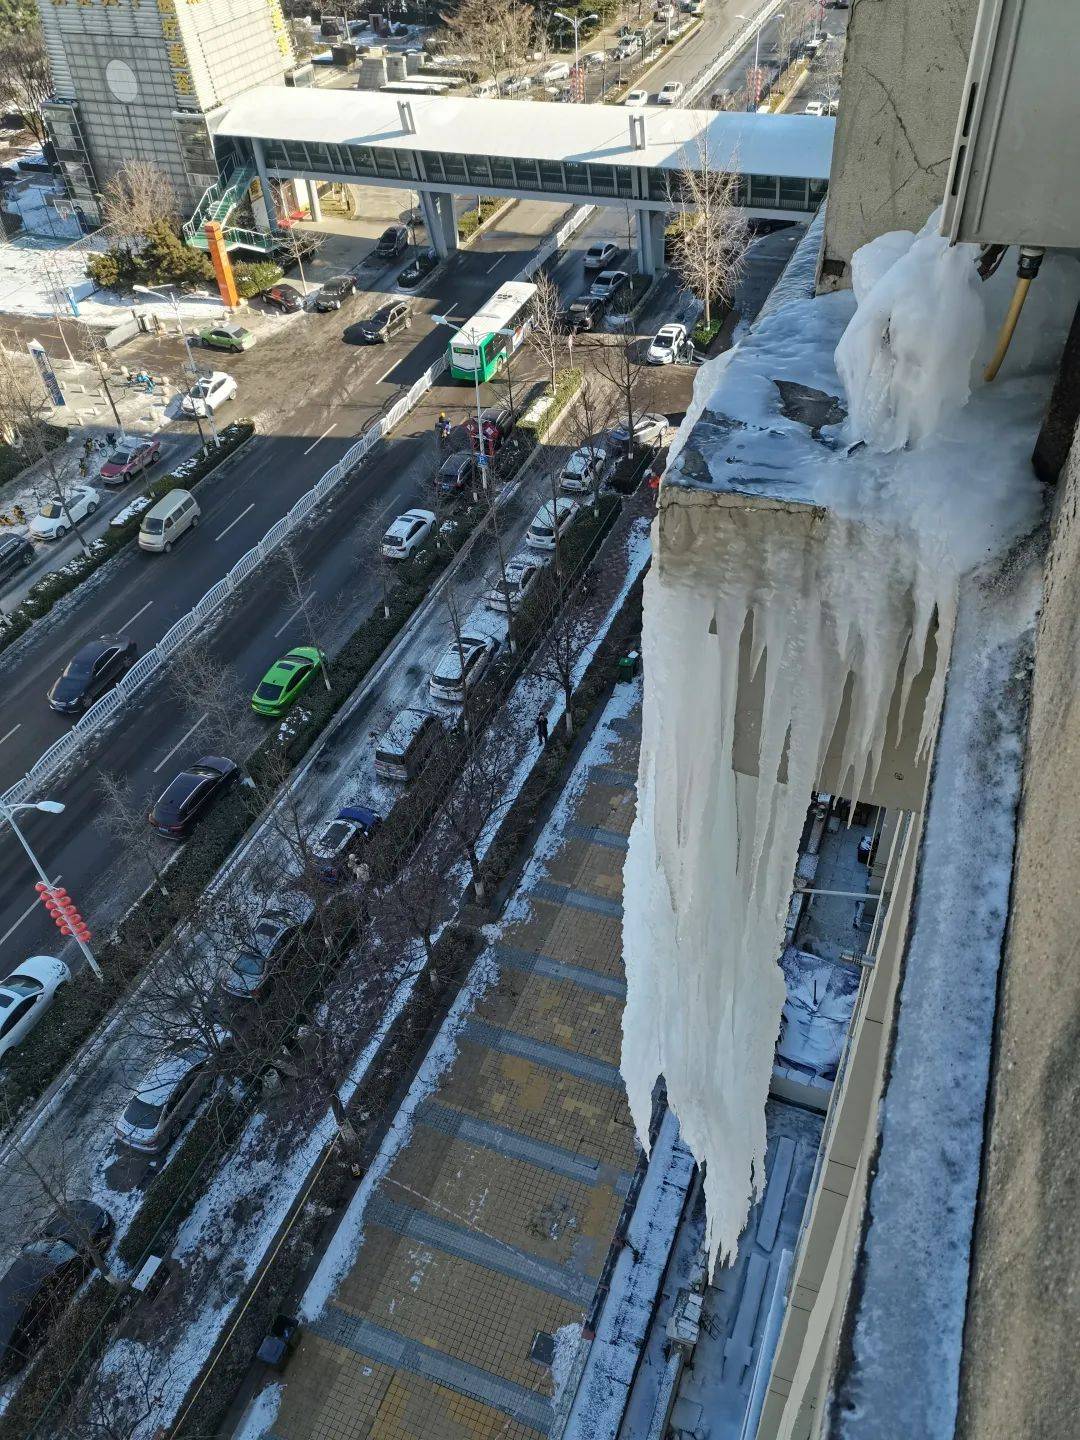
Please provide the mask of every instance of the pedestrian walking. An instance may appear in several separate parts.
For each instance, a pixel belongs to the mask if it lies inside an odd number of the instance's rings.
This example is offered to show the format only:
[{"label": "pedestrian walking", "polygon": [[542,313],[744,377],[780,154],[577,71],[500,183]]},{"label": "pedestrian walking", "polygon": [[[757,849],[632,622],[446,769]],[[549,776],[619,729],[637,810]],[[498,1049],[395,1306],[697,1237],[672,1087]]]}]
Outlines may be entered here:
[{"label": "pedestrian walking", "polygon": [[541,712],[538,716],[536,722],[536,730],[539,741],[542,747],[547,743],[549,736],[549,732],[548,719],[546,713]]}]

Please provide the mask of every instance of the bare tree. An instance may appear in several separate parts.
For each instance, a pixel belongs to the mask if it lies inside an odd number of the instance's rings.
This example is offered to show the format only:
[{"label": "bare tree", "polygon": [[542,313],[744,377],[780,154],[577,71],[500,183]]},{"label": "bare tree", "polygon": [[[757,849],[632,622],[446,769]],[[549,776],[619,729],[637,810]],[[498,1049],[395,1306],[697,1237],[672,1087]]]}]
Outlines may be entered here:
[{"label": "bare tree", "polygon": [[102,225],[110,239],[131,256],[138,251],[147,237],[161,222],[175,223],[179,214],[179,203],[171,180],[166,172],[148,161],[129,158],[122,164],[105,185],[101,198]]},{"label": "bare tree", "polygon": [[595,376],[587,373],[583,378],[570,418],[570,432],[576,446],[588,455],[590,474],[590,501],[594,515],[598,513],[600,488],[611,459],[605,440],[605,433],[612,422],[619,397],[614,390],[600,385]]},{"label": "bare tree", "polygon": [[561,316],[561,303],[558,287],[542,269],[535,274],[536,295],[534,301],[532,327],[530,333],[531,344],[547,369],[551,391],[555,392],[560,361],[566,342],[566,335]]},{"label": "bare tree", "polygon": [[486,885],[480,852],[481,843],[486,832],[510,806],[509,783],[518,760],[515,734],[510,727],[495,725],[486,733],[481,743],[474,744],[466,757],[460,774],[448,793],[443,812],[447,828],[461,854],[468,861],[474,898],[481,906],[486,900]]},{"label": "bare tree", "polygon": [[402,562],[386,555],[383,550],[383,538],[387,528],[382,517],[385,512],[377,498],[367,506],[361,518],[360,527],[364,542],[365,559],[379,582],[384,620],[390,620],[390,597],[399,579],[398,567]]},{"label": "bare tree", "polygon": [[110,1286],[120,1288],[125,1282],[109,1265],[94,1229],[93,1222],[85,1201],[81,1199],[77,1156],[62,1146],[43,1153],[36,1142],[9,1136],[4,1152],[4,1168],[24,1189],[31,1209],[40,1212],[39,1230],[47,1225],[50,1234],[63,1233],[73,1246],[83,1252],[94,1267]]},{"label": "bare tree", "polygon": [[[326,236],[320,232],[301,228],[294,225],[283,230],[277,235],[275,243],[283,257],[290,263],[295,262],[298,269],[303,293],[307,293],[307,283],[304,270],[304,259],[312,260],[325,244]],[[265,198],[268,206],[272,206],[274,202],[270,195]],[[273,216],[268,216],[268,220],[272,220]]]},{"label": "bare tree", "polygon": [[51,1418],[49,1434],[56,1440],[138,1440],[158,1413],[175,1379],[171,1364],[164,1363],[153,1345],[123,1337],[109,1352],[116,1364],[97,1364],[60,1413]]},{"label": "bare tree", "polygon": [[738,174],[711,169],[707,136],[702,132],[696,163],[688,163],[679,171],[674,184],[673,202],[684,207],[683,220],[671,237],[672,264],[684,287],[702,302],[704,325],[711,326],[713,306],[718,303],[730,304],[744,263],[749,234],[745,212],[737,205],[739,182]]},{"label": "bare tree", "polygon": [[628,320],[590,349],[594,369],[601,380],[611,386],[618,396],[618,405],[627,433],[627,450],[630,455],[634,450],[634,423],[637,416],[646,410],[651,384],[647,371],[638,361],[639,341],[632,324]]},{"label": "bare tree", "polygon": [[474,69],[479,82],[492,81],[520,66],[533,47],[537,24],[532,6],[512,0],[462,0],[453,12],[439,15],[442,25],[439,37],[446,51],[466,58]]},{"label": "bare tree", "polygon": [[290,602],[302,617],[308,645],[318,651],[322,658],[320,673],[323,684],[328,694],[332,689],[329,657],[319,635],[324,629],[324,618],[313,594],[311,581],[304,573],[293,545],[286,541],[278,547],[276,558]]},{"label": "bare tree", "polygon": [[47,137],[41,106],[52,94],[52,84],[42,28],[36,16],[32,18],[25,15],[17,25],[0,29],[0,104],[18,114],[38,142],[43,143]]},{"label": "bare tree", "polygon": [[195,635],[174,651],[169,668],[172,689],[185,710],[197,716],[198,738],[194,743],[204,747],[219,748],[241,765],[257,732],[251,718],[250,695],[234,670],[213,654],[208,637]]},{"label": "bare tree", "polygon": [[845,47],[845,34],[825,36],[825,43],[819,53],[818,63],[821,77],[821,86],[824,97],[831,108],[838,104],[842,81]]},{"label": "bare tree", "polygon": [[97,809],[96,824],[119,850],[121,861],[138,877],[149,875],[165,895],[169,894],[164,868],[160,862],[158,848],[147,835],[147,819],[148,798],[136,795],[130,780],[104,769],[98,776],[99,805]]},{"label": "bare tree", "polygon": [[777,20],[777,51],[782,73],[793,60],[797,47],[805,37],[812,24],[813,5],[805,0],[790,0]]}]

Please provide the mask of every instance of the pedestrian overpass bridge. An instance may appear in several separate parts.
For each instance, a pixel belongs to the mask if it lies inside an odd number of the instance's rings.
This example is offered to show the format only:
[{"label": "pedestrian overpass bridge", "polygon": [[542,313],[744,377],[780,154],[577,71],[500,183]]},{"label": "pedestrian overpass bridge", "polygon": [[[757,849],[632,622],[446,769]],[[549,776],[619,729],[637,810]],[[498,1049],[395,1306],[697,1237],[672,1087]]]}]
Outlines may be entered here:
[{"label": "pedestrian overpass bridge", "polygon": [[[679,207],[679,172],[704,168],[739,175],[739,203],[753,216],[782,219],[804,218],[815,212],[826,194],[835,122],[830,118],[682,109],[427,96],[266,86],[247,91],[221,113],[213,130],[222,175],[257,175],[266,194],[273,179],[373,184],[417,191],[433,245],[443,257],[458,244],[452,196],[460,192],[632,208],[637,213],[639,261],[643,270],[654,272],[662,262],[664,215]],[[215,206],[218,219],[227,197]]]}]

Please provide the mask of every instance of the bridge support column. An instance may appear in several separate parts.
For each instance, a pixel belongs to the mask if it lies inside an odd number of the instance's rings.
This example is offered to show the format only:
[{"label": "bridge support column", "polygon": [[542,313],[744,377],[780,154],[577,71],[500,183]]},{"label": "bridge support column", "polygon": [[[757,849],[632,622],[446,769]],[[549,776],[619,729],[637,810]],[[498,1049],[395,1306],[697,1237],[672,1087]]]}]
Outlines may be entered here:
[{"label": "bridge support column", "polygon": [[664,268],[664,234],[667,218],[665,213],[638,207],[636,214],[637,246],[637,256],[639,272],[645,275],[654,276]]},{"label": "bridge support column", "polygon": [[307,196],[307,201],[311,222],[321,222],[322,218],[321,204],[319,199],[317,183],[310,179],[305,181]]},{"label": "bridge support column", "polygon": [[[276,207],[265,161],[265,154],[262,140],[255,138],[252,142],[256,170],[259,178],[263,205],[265,211],[267,228],[271,234],[278,229]],[[253,207],[257,217],[258,206]]]},{"label": "bridge support column", "polygon": [[431,243],[442,261],[458,248],[457,226],[452,195],[420,189],[419,194],[425,223]]}]

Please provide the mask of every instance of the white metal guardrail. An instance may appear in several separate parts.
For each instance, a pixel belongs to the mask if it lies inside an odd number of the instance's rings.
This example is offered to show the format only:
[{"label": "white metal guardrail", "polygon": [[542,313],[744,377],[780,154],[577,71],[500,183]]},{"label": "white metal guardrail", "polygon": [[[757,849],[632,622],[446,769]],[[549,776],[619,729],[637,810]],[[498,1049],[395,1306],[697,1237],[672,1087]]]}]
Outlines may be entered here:
[{"label": "white metal guardrail", "polygon": [[776,14],[785,0],[767,0],[766,4],[736,34],[723,52],[700,71],[685,87],[685,103],[697,99],[718,74],[726,68],[754,36],[757,30]]}]

